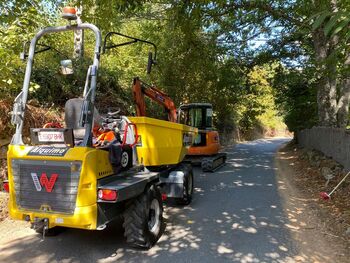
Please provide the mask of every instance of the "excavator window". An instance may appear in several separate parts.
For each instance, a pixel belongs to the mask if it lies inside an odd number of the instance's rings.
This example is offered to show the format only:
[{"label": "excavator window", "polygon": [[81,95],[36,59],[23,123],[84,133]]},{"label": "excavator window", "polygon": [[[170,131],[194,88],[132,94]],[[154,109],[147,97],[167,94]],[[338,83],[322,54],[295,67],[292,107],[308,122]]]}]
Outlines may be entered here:
[{"label": "excavator window", "polygon": [[182,111],[183,116],[180,116],[180,123],[183,123],[187,125],[201,129],[212,128],[213,116],[213,112],[212,108],[200,107],[193,107]]},{"label": "excavator window", "polygon": [[200,129],[204,130],[208,129],[209,130],[213,129],[213,110],[211,104],[207,104],[193,103],[194,104],[189,104],[181,106],[178,115],[178,122],[187,125]]},{"label": "excavator window", "polygon": [[210,128],[214,125],[212,125],[213,121],[213,109],[211,108],[206,108],[206,125],[204,125],[208,128]]},{"label": "excavator window", "polygon": [[195,127],[199,128],[202,127],[202,110],[199,108],[193,108],[189,110],[189,125]]}]

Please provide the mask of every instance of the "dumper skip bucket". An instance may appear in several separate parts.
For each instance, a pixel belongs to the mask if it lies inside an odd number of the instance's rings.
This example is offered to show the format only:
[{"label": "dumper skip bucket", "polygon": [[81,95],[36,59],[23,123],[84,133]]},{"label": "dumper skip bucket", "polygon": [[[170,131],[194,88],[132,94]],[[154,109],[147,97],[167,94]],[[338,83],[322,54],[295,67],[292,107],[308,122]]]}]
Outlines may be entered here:
[{"label": "dumper skip bucket", "polygon": [[139,163],[148,166],[155,166],[176,164],[181,162],[185,156],[195,137],[198,131],[196,128],[176,123],[145,117],[128,117],[130,121],[136,124],[138,130],[139,138],[137,146],[137,152]]}]

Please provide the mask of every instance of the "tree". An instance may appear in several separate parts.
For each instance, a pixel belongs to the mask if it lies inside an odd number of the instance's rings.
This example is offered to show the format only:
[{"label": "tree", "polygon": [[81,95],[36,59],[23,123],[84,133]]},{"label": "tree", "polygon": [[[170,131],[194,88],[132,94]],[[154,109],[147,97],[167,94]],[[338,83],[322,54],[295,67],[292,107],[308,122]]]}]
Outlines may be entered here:
[{"label": "tree", "polygon": [[251,65],[278,60],[288,67],[301,69],[306,68],[311,64],[318,66],[313,68],[317,74],[318,125],[345,127],[348,121],[349,92],[348,81],[348,47],[347,42],[349,34],[343,30],[349,23],[348,11],[349,6],[346,1],[329,0],[313,1],[272,1],[268,0],[258,1],[242,1],[215,1],[213,5],[207,6],[206,10],[208,17],[216,23],[223,36],[225,46],[237,50],[242,50],[238,48],[243,43],[253,43],[262,38],[266,39],[265,44],[260,46],[253,51],[247,46],[243,47],[244,53],[237,54],[237,59],[243,58],[247,61],[251,61]]},{"label": "tree", "polygon": [[[208,2],[204,1],[187,1],[163,0],[156,3],[149,1],[104,1],[72,1],[72,5],[79,5],[83,11],[83,20],[96,24],[104,35],[110,31],[116,31],[151,41],[157,44],[158,48],[157,66],[153,68],[153,72],[149,77],[145,72],[147,60],[148,47],[136,44],[109,51],[101,56],[101,64],[98,88],[98,102],[103,106],[113,105],[122,107],[124,113],[129,113],[132,102],[130,83],[133,77],[139,76],[147,82],[156,85],[167,92],[175,101],[177,105],[188,102],[211,102],[216,112],[215,123],[220,130],[230,134],[234,129],[244,131],[249,130],[264,123],[263,115],[268,111],[271,116],[277,114],[270,83],[271,78],[266,76],[274,70],[265,65],[272,60],[262,46],[257,48],[250,42],[256,37],[273,33],[277,24],[266,21],[266,5],[249,5],[244,1],[239,1],[234,5],[221,1]],[[33,74],[33,98],[50,103],[59,100],[63,103],[67,98],[79,94],[86,73],[84,69],[75,71],[79,79],[63,78],[57,72],[60,54],[40,53],[36,58]],[[69,57],[72,53],[71,38],[57,36],[45,37],[39,41],[45,41],[55,48],[61,50]],[[50,6],[61,7],[63,2],[45,1],[45,11],[51,14],[52,24],[62,24],[67,22],[61,20],[55,8],[47,10]],[[44,26],[49,22],[39,15],[32,27],[24,27],[27,33],[23,35],[23,39],[28,40],[39,27]],[[91,62],[88,57],[92,55],[92,43],[86,34],[85,46],[86,59],[73,65],[83,68]],[[16,43],[16,49],[21,50],[22,39]],[[150,111],[156,115],[159,110],[151,106]],[[14,65],[14,69],[23,69],[23,65]],[[14,19],[6,21],[7,25],[13,23]],[[288,26],[282,20],[279,26]],[[18,31],[13,31],[14,41]],[[13,5],[6,6],[11,12]],[[115,44],[122,40],[114,38]],[[18,83],[23,80],[20,75]],[[10,54],[5,50],[6,55]]]},{"label": "tree", "polygon": [[350,35],[343,29],[348,27],[350,19],[348,15],[349,9],[349,5],[344,5],[344,1],[330,0],[332,1],[315,1],[314,6],[319,10],[323,10],[315,18],[313,25],[313,30],[312,37],[315,49],[315,57],[319,72],[319,82],[320,86],[318,90],[318,104],[320,125],[331,126],[346,127],[348,123],[349,117],[350,85],[349,67],[350,65],[350,57],[348,41]]}]

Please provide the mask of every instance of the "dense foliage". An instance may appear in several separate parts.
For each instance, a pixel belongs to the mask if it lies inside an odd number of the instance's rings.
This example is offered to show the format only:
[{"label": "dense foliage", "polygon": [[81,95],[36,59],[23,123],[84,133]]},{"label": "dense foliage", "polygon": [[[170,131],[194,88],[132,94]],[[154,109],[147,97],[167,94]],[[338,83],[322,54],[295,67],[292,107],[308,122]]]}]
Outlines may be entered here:
[{"label": "dense foliage", "polygon": [[[177,105],[188,102],[211,102],[216,112],[215,119],[217,128],[231,137],[233,133],[248,135],[257,128],[262,131],[283,129],[283,118],[292,132],[317,124],[345,127],[348,120],[349,89],[348,70],[348,40],[350,36],[347,30],[350,19],[347,12],[349,5],[344,1],[329,0],[315,1],[285,1],[279,0],[243,1],[191,1],[161,0],[156,2],[137,0],[130,1],[114,0],[91,1],[9,0],[0,3],[0,35],[3,40],[0,44],[0,97],[12,99],[20,91],[26,64],[18,58],[24,42],[29,40],[39,28],[49,25],[66,24],[59,16],[61,7],[67,4],[81,6],[84,21],[96,24],[104,35],[111,30],[155,42],[158,48],[157,64],[149,76],[145,72],[149,47],[141,44],[120,47],[103,54],[98,87],[98,102],[100,107],[121,107],[125,113],[132,113],[131,82],[133,77],[138,76],[145,81],[156,85],[168,93]],[[42,39],[40,43],[47,44],[55,48],[37,55],[32,81],[31,98],[47,105],[62,105],[67,98],[81,93],[85,78],[87,65],[91,62],[93,42],[88,32],[85,36],[84,58],[74,60],[75,78],[61,76],[58,71],[60,60],[73,55],[73,35],[64,34]],[[149,104],[149,114],[159,117],[165,115],[157,105]],[[119,38],[113,38],[114,44],[124,40]]]}]

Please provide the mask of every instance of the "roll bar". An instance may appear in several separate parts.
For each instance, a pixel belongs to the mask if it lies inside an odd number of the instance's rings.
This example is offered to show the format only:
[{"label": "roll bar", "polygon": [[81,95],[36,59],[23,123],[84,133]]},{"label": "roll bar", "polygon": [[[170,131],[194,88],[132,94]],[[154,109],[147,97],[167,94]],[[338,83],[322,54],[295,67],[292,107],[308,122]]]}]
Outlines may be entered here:
[{"label": "roll bar", "polygon": [[90,86],[89,91],[84,98],[84,105],[82,111],[83,118],[82,122],[85,128],[85,136],[81,146],[92,146],[92,136],[93,114],[96,91],[97,73],[99,66],[102,39],[100,31],[95,25],[87,23],[82,23],[75,25],[70,25],[54,27],[47,27],[38,32],[33,38],[30,43],[28,58],[22,90],[15,100],[12,115],[12,123],[16,125],[16,131],[12,139],[11,144],[23,145],[22,133],[24,121],[25,107],[27,101],[31,75],[34,61],[35,49],[37,43],[42,36],[52,33],[89,29],[95,33],[95,45],[93,63],[89,71],[90,81]]}]

